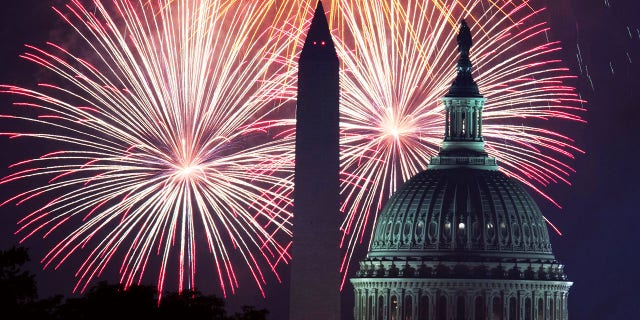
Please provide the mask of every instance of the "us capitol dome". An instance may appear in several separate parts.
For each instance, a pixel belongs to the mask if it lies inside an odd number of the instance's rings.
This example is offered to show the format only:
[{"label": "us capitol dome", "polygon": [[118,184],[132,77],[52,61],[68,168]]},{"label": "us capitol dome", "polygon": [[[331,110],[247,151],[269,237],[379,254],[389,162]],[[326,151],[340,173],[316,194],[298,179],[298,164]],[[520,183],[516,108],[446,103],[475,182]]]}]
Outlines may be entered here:
[{"label": "us capitol dome", "polygon": [[368,254],[360,263],[360,269],[351,280],[355,293],[355,320],[494,320],[568,320],[567,299],[572,282],[567,281],[563,265],[554,257],[545,220],[535,202],[519,182],[499,171],[496,160],[485,153],[482,132],[482,112],[485,101],[472,77],[472,65],[468,55],[472,44],[469,27],[463,20],[457,39],[460,56],[457,68],[457,76],[443,100],[446,113],[445,137],[439,155],[431,159],[428,169],[408,180],[389,200],[379,214]]}]

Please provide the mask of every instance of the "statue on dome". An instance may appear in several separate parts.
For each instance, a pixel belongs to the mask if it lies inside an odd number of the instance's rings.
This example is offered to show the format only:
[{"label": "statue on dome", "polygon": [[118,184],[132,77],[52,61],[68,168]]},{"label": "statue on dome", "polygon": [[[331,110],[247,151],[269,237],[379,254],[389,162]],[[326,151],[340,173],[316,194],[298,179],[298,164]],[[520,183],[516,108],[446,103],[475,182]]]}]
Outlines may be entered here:
[{"label": "statue on dome", "polygon": [[458,51],[463,55],[468,56],[470,49],[472,45],[472,41],[470,29],[467,24],[464,18],[461,22],[460,30],[458,36],[457,35]]}]

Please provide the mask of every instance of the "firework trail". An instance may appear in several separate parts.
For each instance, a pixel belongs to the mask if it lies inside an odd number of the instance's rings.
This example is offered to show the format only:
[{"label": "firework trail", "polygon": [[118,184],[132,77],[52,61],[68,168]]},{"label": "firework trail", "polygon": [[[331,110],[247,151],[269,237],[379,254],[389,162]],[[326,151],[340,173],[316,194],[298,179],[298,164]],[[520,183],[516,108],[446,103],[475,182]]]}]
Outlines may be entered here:
[{"label": "firework trail", "polygon": [[[593,72],[584,74],[592,91],[597,91],[598,83],[615,81],[620,77],[632,72],[634,62],[640,55],[640,30],[635,13],[638,9],[633,7],[635,3],[626,3],[605,1],[603,6],[593,6],[600,10],[599,14],[603,17],[599,20],[598,28],[603,31],[602,35],[588,37],[590,32],[582,32],[582,27],[589,30],[589,23],[585,26],[578,22],[584,17],[575,16],[577,47],[577,64],[580,70],[584,69],[586,72],[590,67]],[[582,52],[579,47],[587,47],[592,45],[605,46],[612,49],[606,51],[606,54],[596,55],[589,50]]]},{"label": "firework trail", "polygon": [[10,166],[13,172],[1,180],[2,185],[24,180],[37,187],[12,197],[2,205],[34,203],[39,207],[20,220],[17,233],[25,239],[39,235],[46,239],[63,233],[41,262],[56,269],[73,255],[84,256],[76,274],[77,282],[74,290],[83,290],[111,264],[119,264],[120,282],[126,285],[142,282],[144,274],[157,270],[158,289],[161,294],[167,279],[176,279],[179,291],[196,287],[196,262],[206,261],[205,270],[216,269],[218,282],[224,294],[235,291],[239,284],[236,262],[242,262],[261,291],[266,282],[265,271],[277,275],[276,266],[290,259],[287,252],[291,240],[290,215],[292,184],[293,120],[282,117],[282,111],[295,97],[295,70],[284,57],[296,48],[271,25],[290,15],[290,7],[276,5],[274,1],[119,0],[108,3],[72,1],[56,12],[76,32],[88,54],[77,55],[60,45],[49,43],[43,48],[30,46],[22,57],[39,65],[53,74],[55,83],[42,83],[35,89],[5,85],[0,90],[16,96],[19,101],[8,115],[1,116],[27,129],[2,133],[12,138],[35,138],[59,149]]},{"label": "firework trail", "polygon": [[541,195],[557,205],[543,189],[551,183],[570,183],[568,179],[573,170],[566,162],[582,151],[574,146],[571,138],[550,128],[550,123],[581,122],[582,101],[574,88],[567,84],[574,77],[555,56],[561,44],[547,41],[548,27],[541,16],[542,9],[535,8],[527,1],[432,0],[428,1],[408,0],[379,1],[347,0],[332,3],[330,16],[336,39],[337,51],[343,65],[341,77],[341,157],[343,208],[344,215],[342,247],[345,251],[341,270],[344,282],[349,275],[349,265],[356,247],[367,242],[378,211],[399,185],[426,167],[431,157],[437,154],[444,134],[444,114],[441,100],[454,79],[457,59],[456,36],[458,23],[464,17],[471,25],[475,45],[471,53],[475,69],[474,76],[482,93],[488,100],[483,112],[483,131],[489,154],[497,158],[503,172],[521,181]]}]

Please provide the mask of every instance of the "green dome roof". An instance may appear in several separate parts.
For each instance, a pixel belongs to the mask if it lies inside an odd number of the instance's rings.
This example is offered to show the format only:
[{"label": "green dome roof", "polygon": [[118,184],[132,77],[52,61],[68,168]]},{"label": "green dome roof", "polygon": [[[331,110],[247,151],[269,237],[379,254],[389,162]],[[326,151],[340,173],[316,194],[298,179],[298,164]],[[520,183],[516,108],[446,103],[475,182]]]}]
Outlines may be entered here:
[{"label": "green dome roof", "polygon": [[482,170],[461,167],[451,169],[427,170],[418,174],[404,184],[390,199],[380,213],[376,224],[368,258],[375,259],[391,260],[416,258],[420,260],[501,261],[554,261],[546,223],[537,205],[517,180],[508,177],[500,171]]}]

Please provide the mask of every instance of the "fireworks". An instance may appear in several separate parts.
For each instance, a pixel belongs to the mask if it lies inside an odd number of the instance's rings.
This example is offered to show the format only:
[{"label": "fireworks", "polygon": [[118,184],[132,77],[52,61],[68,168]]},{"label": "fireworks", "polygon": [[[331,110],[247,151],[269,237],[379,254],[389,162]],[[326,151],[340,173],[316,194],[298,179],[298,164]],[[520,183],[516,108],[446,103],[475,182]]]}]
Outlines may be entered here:
[{"label": "fireworks", "polygon": [[573,77],[553,53],[561,49],[558,42],[549,42],[546,36],[548,27],[540,16],[541,9],[535,9],[526,1],[447,1],[436,0],[368,1],[351,0],[334,2],[331,8],[331,19],[335,30],[337,50],[343,66],[341,81],[341,160],[344,221],[342,246],[345,250],[342,268],[343,282],[349,276],[351,256],[358,245],[367,242],[378,211],[398,185],[427,167],[430,157],[437,154],[444,132],[444,114],[441,100],[454,78],[457,55],[455,37],[460,19],[465,18],[471,25],[475,45],[471,53],[475,69],[474,76],[482,93],[488,100],[483,113],[483,131],[489,154],[497,158],[502,171],[524,183],[555,204],[553,199],[544,192],[544,186],[559,182],[569,183],[568,177],[573,170],[565,161],[582,151],[574,146],[572,139],[549,128],[550,120],[573,122],[581,122],[581,100],[573,88],[565,83]]},{"label": "fireworks", "polygon": [[[47,49],[32,47],[22,56],[53,72],[58,80],[32,89],[3,85],[0,90],[22,97],[14,113],[3,117],[28,122],[33,131],[9,132],[4,135],[53,141],[61,149],[11,166],[14,172],[0,181],[5,184],[18,180],[35,181],[41,185],[4,202],[20,204],[53,198],[19,221],[19,232],[25,239],[37,234],[47,237],[66,226],[78,226],[55,245],[42,262],[57,267],[72,255],[87,250],[85,262],[78,268],[78,288],[82,288],[119,258],[122,283],[140,282],[149,265],[159,259],[158,287],[162,290],[170,268],[177,264],[179,288],[195,286],[196,255],[203,242],[214,261],[222,291],[235,290],[238,285],[234,260],[242,260],[260,288],[265,282],[263,267],[277,275],[275,267],[289,257],[294,128],[292,101],[295,97],[295,63],[311,8],[298,8],[298,1],[254,1],[118,0],[111,9],[96,0],[89,9],[76,0],[57,13],[81,36],[90,55],[76,55],[60,45],[48,44]],[[353,251],[367,240],[378,211],[398,185],[426,167],[431,156],[436,155],[443,137],[444,119],[441,100],[454,78],[457,55],[455,37],[460,19],[467,18],[475,38],[472,54],[477,84],[488,101],[485,107],[483,130],[489,154],[497,158],[502,170],[555,203],[543,190],[549,183],[567,183],[572,169],[566,162],[579,152],[571,138],[548,127],[549,122],[581,122],[581,99],[567,82],[573,77],[555,55],[561,44],[549,41],[542,13],[526,0],[396,0],[386,1],[348,0],[332,2],[329,12],[341,65],[341,148],[344,258],[341,272],[346,280]]]},{"label": "fireworks", "polygon": [[59,266],[74,254],[84,256],[78,269],[76,290],[82,290],[111,264],[120,259],[119,273],[123,284],[140,283],[146,273],[157,270],[158,290],[162,292],[167,278],[176,278],[178,290],[196,287],[196,262],[206,261],[205,270],[216,269],[223,293],[234,292],[239,283],[235,264],[242,260],[261,291],[266,279],[263,269],[276,275],[276,265],[289,259],[287,251],[291,238],[289,225],[292,184],[293,120],[282,117],[280,112],[295,95],[295,70],[283,57],[290,53],[292,45],[272,24],[287,17],[289,9],[272,1],[200,1],[188,0],[135,1],[121,0],[108,5],[96,0],[89,7],[76,0],[56,11],[81,38],[84,53],[77,55],[60,45],[50,43],[43,49],[31,45],[22,57],[53,72],[54,84],[41,84],[35,89],[4,85],[0,91],[21,97],[11,114],[2,117],[21,124],[24,131],[3,133],[11,137],[29,137],[47,141],[60,149],[10,166],[13,172],[0,181],[3,185],[21,179],[40,185],[3,202],[21,204],[40,201],[39,208],[20,220],[18,234],[25,239],[37,234],[46,237],[64,233],[43,259],[44,266]]}]

